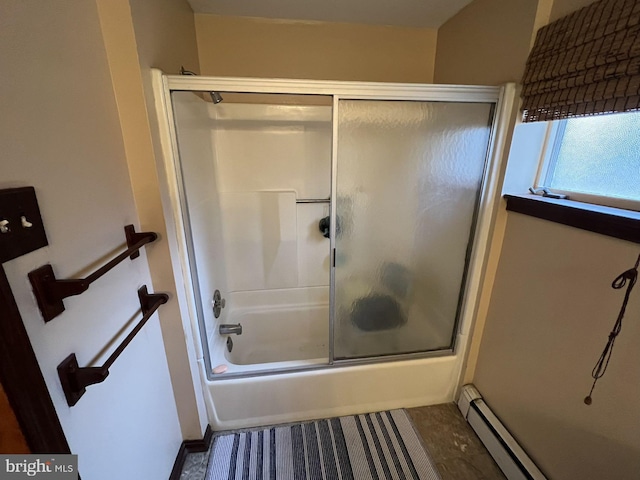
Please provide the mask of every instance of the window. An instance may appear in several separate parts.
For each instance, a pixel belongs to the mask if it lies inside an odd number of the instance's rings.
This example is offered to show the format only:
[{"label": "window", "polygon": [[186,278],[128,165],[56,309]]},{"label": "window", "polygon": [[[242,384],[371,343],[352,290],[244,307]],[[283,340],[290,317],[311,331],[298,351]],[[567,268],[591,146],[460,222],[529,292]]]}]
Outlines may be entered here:
[{"label": "window", "polygon": [[555,135],[550,136],[553,140],[549,148],[546,164],[542,169],[537,183],[539,187],[546,187],[549,191],[567,194],[572,199],[636,210],[640,210],[640,112],[633,112],[599,116],[576,118],[554,122]]}]

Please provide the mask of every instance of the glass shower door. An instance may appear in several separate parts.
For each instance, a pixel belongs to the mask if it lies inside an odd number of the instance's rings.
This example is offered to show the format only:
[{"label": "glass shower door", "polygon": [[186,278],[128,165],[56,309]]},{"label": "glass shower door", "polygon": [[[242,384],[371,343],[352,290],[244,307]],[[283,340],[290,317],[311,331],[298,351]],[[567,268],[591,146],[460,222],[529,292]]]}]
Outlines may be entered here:
[{"label": "glass shower door", "polygon": [[334,292],[334,358],[338,360],[398,354],[445,350],[452,348],[475,223],[476,210],[486,163],[494,108],[494,103],[474,103],[401,101],[339,100],[338,115],[337,164],[335,186],[335,266],[333,270]]}]

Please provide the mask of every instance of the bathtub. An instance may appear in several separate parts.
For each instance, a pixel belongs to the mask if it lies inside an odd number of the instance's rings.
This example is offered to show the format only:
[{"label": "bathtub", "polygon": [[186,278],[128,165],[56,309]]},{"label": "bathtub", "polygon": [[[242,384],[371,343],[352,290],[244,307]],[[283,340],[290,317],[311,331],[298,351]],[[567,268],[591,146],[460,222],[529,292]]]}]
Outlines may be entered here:
[{"label": "bathtub", "polygon": [[205,376],[204,383],[209,419],[213,428],[219,430],[283,423],[359,413],[448,402],[453,400],[461,366],[461,357],[450,352],[427,358],[397,359],[374,363],[353,365],[336,363],[329,366],[329,287],[304,288],[230,293],[227,297],[228,310],[223,323],[241,323],[243,335],[229,335],[234,345],[230,353],[227,349],[226,338],[215,331],[209,340],[212,366],[227,365],[227,373]]},{"label": "bathtub", "polygon": [[[212,368],[218,365],[227,365],[227,371],[223,374],[214,376],[213,381],[224,379],[238,374],[257,373],[266,371],[288,369],[300,366],[319,365],[327,364],[329,357],[329,286],[270,290],[232,292],[227,297],[227,306],[228,310],[220,323],[241,324],[243,328],[242,335],[219,335],[217,326],[213,329],[209,342]],[[230,352],[227,346],[227,337],[234,343]]]},{"label": "bathtub", "polygon": [[255,366],[284,362],[328,359],[329,331],[329,304],[293,306],[280,308],[255,308],[235,313],[231,322],[241,324],[243,328],[242,335],[232,337],[234,348],[225,350],[224,354],[228,364],[236,365],[251,365]]}]

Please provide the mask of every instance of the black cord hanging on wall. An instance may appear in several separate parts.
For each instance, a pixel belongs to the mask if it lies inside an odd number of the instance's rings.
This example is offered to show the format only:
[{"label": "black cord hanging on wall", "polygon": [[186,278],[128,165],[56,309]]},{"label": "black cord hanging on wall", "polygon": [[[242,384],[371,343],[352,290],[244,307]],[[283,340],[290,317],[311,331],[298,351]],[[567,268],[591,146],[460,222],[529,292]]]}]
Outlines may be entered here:
[{"label": "black cord hanging on wall", "polygon": [[631,292],[638,278],[638,268],[640,264],[640,255],[639,255],[634,267],[624,272],[614,279],[612,283],[612,288],[617,289],[622,289],[626,285],[627,287],[621,308],[613,328],[609,335],[607,343],[592,372],[593,383],[589,395],[585,397],[584,402],[587,406],[592,404],[592,394],[597,382],[605,373],[610,360],[617,335],[621,332],[622,322]]}]

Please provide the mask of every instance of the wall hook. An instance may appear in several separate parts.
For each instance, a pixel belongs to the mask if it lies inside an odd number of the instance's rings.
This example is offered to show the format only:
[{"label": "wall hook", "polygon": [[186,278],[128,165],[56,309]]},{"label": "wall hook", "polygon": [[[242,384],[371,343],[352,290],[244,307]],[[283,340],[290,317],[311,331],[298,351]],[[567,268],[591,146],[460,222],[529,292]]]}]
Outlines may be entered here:
[{"label": "wall hook", "polygon": [[22,216],[20,217],[21,221],[21,224],[23,228],[29,228],[33,227],[33,223],[29,222],[26,217],[27,216]]}]

